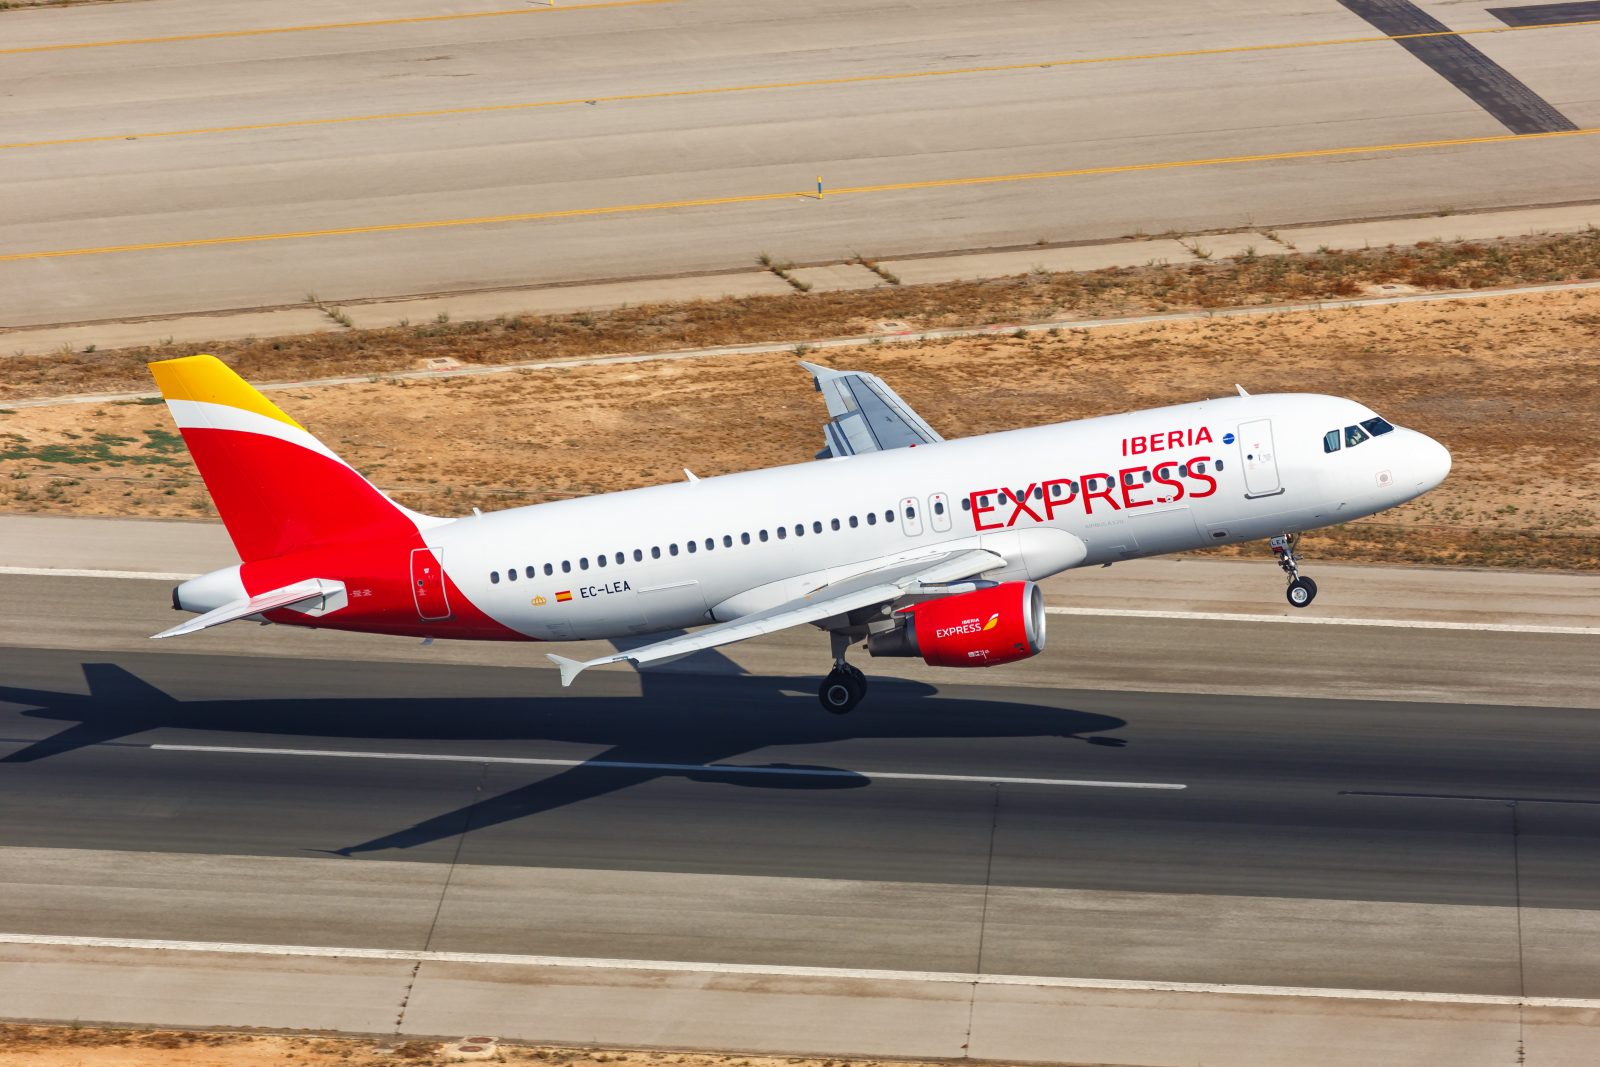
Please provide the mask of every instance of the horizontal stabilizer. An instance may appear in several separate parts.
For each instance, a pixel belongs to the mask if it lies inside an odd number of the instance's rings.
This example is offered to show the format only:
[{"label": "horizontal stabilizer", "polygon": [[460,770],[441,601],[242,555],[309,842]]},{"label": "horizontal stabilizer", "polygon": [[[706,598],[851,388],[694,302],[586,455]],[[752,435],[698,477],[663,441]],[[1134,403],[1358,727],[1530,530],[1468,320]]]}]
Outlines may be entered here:
[{"label": "horizontal stabilizer", "polygon": [[295,607],[311,601],[322,601],[330,585],[339,585],[318,579],[309,579],[253,596],[233,601],[155,635],[151,639],[160,639],[184,635],[207,628],[272,610]]}]

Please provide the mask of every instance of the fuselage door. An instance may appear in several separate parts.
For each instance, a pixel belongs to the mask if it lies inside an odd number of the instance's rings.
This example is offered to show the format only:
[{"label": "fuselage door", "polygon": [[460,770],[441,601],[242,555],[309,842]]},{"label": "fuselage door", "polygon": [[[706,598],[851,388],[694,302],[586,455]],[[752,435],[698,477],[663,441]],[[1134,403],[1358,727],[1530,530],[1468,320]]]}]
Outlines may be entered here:
[{"label": "fuselage door", "polygon": [[953,519],[950,510],[949,498],[947,494],[942,492],[937,492],[930,495],[928,499],[928,517],[930,525],[935,532],[947,532],[952,529]]},{"label": "fuselage door", "polygon": [[923,527],[918,498],[908,496],[900,501],[901,520],[904,532],[908,536],[920,536],[923,532]]},{"label": "fuselage door", "polygon": [[418,548],[411,551],[411,575],[413,595],[419,618],[426,621],[435,621],[449,618],[451,614],[446,593],[442,568],[442,548]]},{"label": "fuselage door", "polygon": [[1247,497],[1258,497],[1274,495],[1283,492],[1276,461],[1271,424],[1271,420],[1263,419],[1242,423],[1238,428],[1240,457],[1243,466]]}]

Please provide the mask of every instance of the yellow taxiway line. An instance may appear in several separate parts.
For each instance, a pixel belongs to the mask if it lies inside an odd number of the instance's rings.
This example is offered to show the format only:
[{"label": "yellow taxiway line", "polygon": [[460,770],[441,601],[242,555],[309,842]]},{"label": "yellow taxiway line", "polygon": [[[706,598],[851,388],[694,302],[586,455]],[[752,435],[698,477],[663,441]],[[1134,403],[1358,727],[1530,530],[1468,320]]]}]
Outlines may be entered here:
[{"label": "yellow taxiway line", "polygon": [[[752,203],[794,199],[815,199],[815,194],[809,190],[773,192],[558,210],[378,224],[332,228],[0,254],[0,263],[131,252],[184,249],[286,240],[439,229]],[[1581,137],[1600,134],[1600,127],[1563,131],[1496,135],[1291,151],[958,178],[948,178],[834,188],[827,191],[829,201],[846,196],[1033,181],[1175,169],[1231,165]]]},{"label": "yellow taxiway line", "polygon": [[441,14],[437,15],[349,21],[173,35],[52,44],[7,48],[0,48],[0,55],[7,55],[135,45],[173,43],[342,29],[419,24],[487,18],[569,12],[573,11],[670,3],[676,0],[596,0],[592,2],[513,9]]},{"label": "yellow taxiway line", "polygon": [[[374,113],[280,121],[0,143],[0,150],[178,137],[507,112],[548,108],[690,97],[1025,71],[1091,65],[1363,44],[1421,38],[1565,28],[1600,25],[1598,19],[1544,25],[1496,27],[1456,31],[1438,31],[1394,36],[1367,36],[1296,42],[1233,46],[1206,49],[1129,54],[1011,64],[886,73],[545,100],[458,107]],[[527,11],[479,13],[473,16],[438,16],[434,18],[477,17],[487,14],[523,14]],[[618,3],[656,3],[670,0],[618,0]],[[577,6],[600,7],[617,5],[601,3]],[[239,32],[291,32],[287,29]],[[339,25],[369,25],[373,23],[348,23]]]}]

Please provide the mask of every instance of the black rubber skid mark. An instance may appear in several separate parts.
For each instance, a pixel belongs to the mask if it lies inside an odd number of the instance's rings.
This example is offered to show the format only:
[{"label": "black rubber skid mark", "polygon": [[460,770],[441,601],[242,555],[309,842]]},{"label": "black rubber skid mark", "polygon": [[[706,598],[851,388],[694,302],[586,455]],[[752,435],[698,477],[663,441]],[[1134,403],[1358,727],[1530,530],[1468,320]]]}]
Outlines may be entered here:
[{"label": "black rubber skid mark", "polygon": [[[1504,68],[1459,36],[1409,37],[1395,42],[1457,88],[1513,133],[1528,134],[1577,130],[1578,126]],[[1407,0],[1340,0],[1341,5],[1387,35],[1399,38],[1409,34],[1450,33],[1449,27]]]}]

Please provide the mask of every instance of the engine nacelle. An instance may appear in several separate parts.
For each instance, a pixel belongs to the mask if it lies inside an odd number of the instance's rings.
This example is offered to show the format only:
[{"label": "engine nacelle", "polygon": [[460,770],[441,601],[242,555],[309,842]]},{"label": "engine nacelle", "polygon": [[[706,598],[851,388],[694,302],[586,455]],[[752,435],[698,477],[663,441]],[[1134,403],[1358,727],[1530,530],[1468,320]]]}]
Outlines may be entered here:
[{"label": "engine nacelle", "polygon": [[866,647],[873,656],[921,656],[930,666],[973,667],[992,666],[1028,658],[1041,652],[1045,644],[1046,618],[1041,590],[1031,581],[1013,581],[961,594],[930,600],[900,610],[902,621],[893,629],[869,635]]}]

